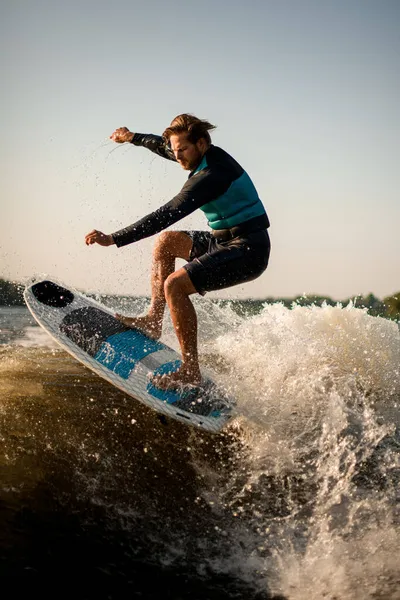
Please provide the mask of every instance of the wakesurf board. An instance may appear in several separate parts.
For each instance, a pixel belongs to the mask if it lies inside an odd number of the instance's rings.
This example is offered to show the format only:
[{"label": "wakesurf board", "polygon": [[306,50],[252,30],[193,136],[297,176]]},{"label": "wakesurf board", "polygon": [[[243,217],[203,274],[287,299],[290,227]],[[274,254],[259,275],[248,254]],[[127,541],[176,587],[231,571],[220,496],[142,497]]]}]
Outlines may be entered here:
[{"label": "wakesurf board", "polygon": [[203,379],[199,386],[187,385],[175,390],[164,391],[151,383],[151,376],[176,371],[181,364],[181,357],[177,352],[160,341],[151,339],[138,330],[127,327],[116,319],[112,310],[80,292],[69,288],[59,281],[44,279],[33,281],[26,286],[24,293],[25,303],[37,322],[62,348],[87,367],[134,399],[143,403],[162,414],[188,424],[216,433],[221,430],[232,416],[232,412],[235,402],[208,377],[202,372]]}]

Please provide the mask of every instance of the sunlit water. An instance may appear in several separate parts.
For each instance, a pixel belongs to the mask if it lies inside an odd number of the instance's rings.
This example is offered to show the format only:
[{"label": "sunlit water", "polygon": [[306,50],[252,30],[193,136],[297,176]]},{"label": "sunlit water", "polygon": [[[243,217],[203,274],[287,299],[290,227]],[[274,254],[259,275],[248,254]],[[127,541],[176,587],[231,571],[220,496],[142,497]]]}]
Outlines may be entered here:
[{"label": "sunlit water", "polygon": [[[365,310],[338,306],[284,308],[281,304],[268,305],[256,316],[243,318],[230,308],[202,299],[197,302],[201,362],[237,400],[237,414],[222,433],[214,436],[171,420],[163,424],[155,412],[122,394],[65,353],[36,325],[25,308],[0,308],[0,399],[2,559],[1,574],[40,578],[55,576],[65,582],[76,579],[101,582],[103,595],[76,592],[74,598],[242,598],[246,600],[283,597],[292,600],[400,599],[400,447],[399,424],[400,384],[400,333],[397,323],[368,315]],[[177,347],[170,322],[166,316],[164,342]],[[121,308],[134,314],[144,307],[137,302]]]}]

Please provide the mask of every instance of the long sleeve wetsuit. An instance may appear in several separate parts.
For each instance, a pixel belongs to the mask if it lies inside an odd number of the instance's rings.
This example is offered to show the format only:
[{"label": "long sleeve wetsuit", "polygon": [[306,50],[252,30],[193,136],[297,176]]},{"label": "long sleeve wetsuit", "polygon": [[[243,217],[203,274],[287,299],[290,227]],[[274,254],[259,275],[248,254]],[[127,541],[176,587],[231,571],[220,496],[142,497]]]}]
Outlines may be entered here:
[{"label": "long sleeve wetsuit", "polygon": [[[236,226],[255,218],[259,218],[266,229],[270,225],[265,210],[249,177],[240,165],[228,154],[220,148],[211,145],[204,155],[200,164],[195,170],[190,173],[188,179],[179,193],[171,200],[156,210],[135,223],[112,234],[115,244],[119,247],[135,242],[158,233],[187,216],[199,208],[203,210],[207,217],[209,226],[215,230],[219,230]],[[135,133],[132,141],[134,145],[145,147],[165,159],[176,161],[175,157],[171,149],[165,143],[162,137],[156,135]]]}]

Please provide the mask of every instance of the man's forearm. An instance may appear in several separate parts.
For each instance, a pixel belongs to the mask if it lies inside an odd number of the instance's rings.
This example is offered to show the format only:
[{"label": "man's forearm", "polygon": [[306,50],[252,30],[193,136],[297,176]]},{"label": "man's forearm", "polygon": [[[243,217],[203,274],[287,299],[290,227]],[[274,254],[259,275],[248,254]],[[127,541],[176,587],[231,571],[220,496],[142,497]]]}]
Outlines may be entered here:
[{"label": "man's forearm", "polygon": [[181,191],[177,196],[155,211],[141,219],[135,223],[112,234],[112,238],[115,244],[119,247],[138,241],[156,234],[179,221],[190,214],[202,204],[185,192]]},{"label": "man's forearm", "polygon": [[150,150],[156,154],[164,158],[169,160],[176,161],[175,156],[172,151],[165,143],[162,137],[154,134],[148,134],[134,133],[131,143],[137,146],[142,146]]},{"label": "man's forearm", "polygon": [[181,216],[176,212],[172,212],[165,210],[165,206],[161,208],[141,219],[135,223],[112,234],[112,238],[115,244],[119,247],[135,242],[139,241],[147,237],[149,237],[158,233],[181,218]]}]

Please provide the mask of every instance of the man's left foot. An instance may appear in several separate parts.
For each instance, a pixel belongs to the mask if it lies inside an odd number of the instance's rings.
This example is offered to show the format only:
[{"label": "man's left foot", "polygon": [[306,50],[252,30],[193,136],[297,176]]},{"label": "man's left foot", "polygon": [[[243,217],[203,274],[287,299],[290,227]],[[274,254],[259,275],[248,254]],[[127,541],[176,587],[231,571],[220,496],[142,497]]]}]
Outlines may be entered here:
[{"label": "man's left foot", "polygon": [[187,385],[190,385],[196,387],[201,383],[201,374],[197,373],[181,368],[174,372],[161,375],[156,375],[152,377],[151,382],[156,387],[166,391],[178,389]]}]

